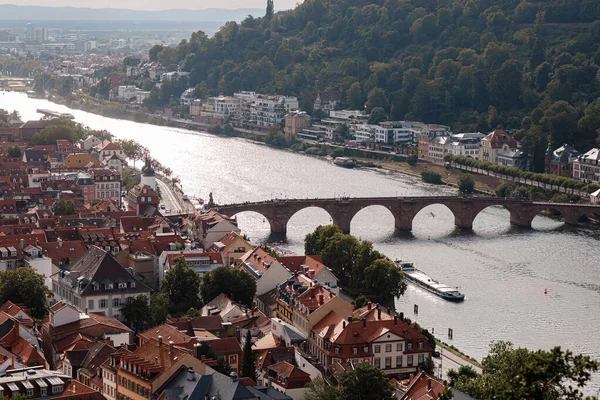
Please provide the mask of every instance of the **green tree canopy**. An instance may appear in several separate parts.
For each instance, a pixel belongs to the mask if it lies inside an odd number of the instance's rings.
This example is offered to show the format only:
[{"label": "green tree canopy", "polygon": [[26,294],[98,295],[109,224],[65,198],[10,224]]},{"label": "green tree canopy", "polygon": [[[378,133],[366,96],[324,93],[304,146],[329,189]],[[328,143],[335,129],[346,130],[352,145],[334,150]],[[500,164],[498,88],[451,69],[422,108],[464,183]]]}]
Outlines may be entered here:
[{"label": "green tree canopy", "polygon": [[360,363],[352,370],[348,370],[341,376],[341,398],[345,400],[369,400],[373,399],[384,400],[393,400],[393,396],[394,390],[388,379],[380,369],[367,363]]},{"label": "green tree canopy", "polygon": [[66,201],[62,199],[57,199],[52,206],[52,211],[55,216],[74,215],[77,213],[73,201]]},{"label": "green tree canopy", "polygon": [[549,350],[541,350],[533,351],[523,348],[514,348],[511,342],[492,342],[490,352],[482,361],[483,370],[481,375],[475,373],[471,370],[461,368],[457,373],[449,373],[450,383],[457,389],[477,399],[482,399],[500,398],[509,400],[532,399],[585,399],[582,391],[592,374],[598,371],[600,364],[587,355],[575,355],[570,350],[563,351],[559,346]]},{"label": "green tree canopy", "polygon": [[228,295],[231,299],[244,305],[251,306],[256,292],[256,281],[247,273],[237,268],[222,266],[215,269],[204,274],[202,278],[201,291],[202,297],[205,302],[209,302],[214,298],[223,293]]},{"label": "green tree canopy", "polygon": [[22,152],[20,147],[15,145],[8,148],[7,155],[8,157],[13,158],[21,158],[22,156]]},{"label": "green tree canopy", "polygon": [[123,319],[124,323],[132,329],[135,335],[153,326],[153,319],[148,297],[144,295],[140,295],[135,297],[128,297],[126,301],[121,305],[120,312],[121,316]]},{"label": "green tree canopy", "polygon": [[164,293],[153,293],[150,298],[150,308],[152,316],[152,320],[154,325],[159,325],[165,322],[168,316],[169,304],[169,300],[168,296]]},{"label": "green tree canopy", "polygon": [[472,175],[463,173],[459,176],[457,184],[458,188],[460,192],[469,194],[474,192],[475,186],[475,181]]},{"label": "green tree canopy", "polygon": [[257,382],[256,365],[256,356],[252,348],[252,338],[250,330],[248,328],[245,338],[242,357],[242,367],[241,372],[243,377],[248,377]]},{"label": "green tree canopy", "polygon": [[0,271],[0,298],[3,302],[9,300],[14,303],[19,304],[24,304],[31,312],[33,318],[38,319],[42,319],[48,314],[47,305],[47,300],[53,294],[45,284],[44,276],[37,273],[32,268],[18,268],[14,270],[4,271]]},{"label": "green tree canopy", "polygon": [[179,257],[175,259],[175,265],[166,273],[162,283],[162,291],[169,297],[169,313],[174,316],[179,316],[183,314],[191,308],[199,307],[200,301],[198,297],[201,281],[201,279],[195,271],[188,267],[184,257]]}]

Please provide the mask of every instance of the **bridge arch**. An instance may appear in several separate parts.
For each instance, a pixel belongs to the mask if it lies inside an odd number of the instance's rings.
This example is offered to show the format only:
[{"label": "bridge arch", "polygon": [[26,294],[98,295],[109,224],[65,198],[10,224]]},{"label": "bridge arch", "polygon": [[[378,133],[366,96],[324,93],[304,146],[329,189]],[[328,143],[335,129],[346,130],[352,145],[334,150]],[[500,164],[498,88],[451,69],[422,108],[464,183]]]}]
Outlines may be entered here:
[{"label": "bridge arch", "polygon": [[[505,232],[509,230],[514,221],[518,219],[518,215],[514,209],[508,205],[504,204],[489,204],[491,205],[486,205],[478,209],[474,209],[473,228],[482,233],[496,234],[500,231]],[[494,220],[489,216],[494,216],[499,217]]]},{"label": "bridge arch", "polygon": [[[321,225],[336,224],[332,215],[326,208],[316,205],[308,205],[295,210],[291,214],[285,223],[286,232],[289,230],[290,226],[294,226],[294,230],[301,230],[305,234],[313,232],[315,228]],[[310,215],[311,220],[307,219]]]},{"label": "bridge arch", "polygon": [[263,237],[268,237],[273,230],[273,225],[270,219],[264,214],[259,211],[249,210],[242,210],[232,215],[228,215],[228,217],[236,219],[239,228],[244,232],[250,232],[250,237],[258,239],[256,236]]},{"label": "bridge arch", "polygon": [[[372,204],[356,210],[350,218],[350,227],[353,233],[357,231],[361,232],[361,237],[365,237],[362,233],[363,231],[367,237],[379,237],[383,236],[388,237],[390,233],[394,232],[395,228],[399,223],[399,215],[392,210],[391,207],[380,204]],[[363,221],[368,219],[370,223],[362,223]]]},{"label": "bridge arch", "polygon": [[435,225],[437,231],[442,227],[444,228],[444,234],[449,233],[455,229],[454,227],[460,224],[458,216],[458,210],[453,209],[451,205],[440,202],[434,202],[422,204],[414,208],[410,219],[411,229],[415,221],[419,221],[417,233],[424,233],[428,236],[432,233],[432,229]]}]

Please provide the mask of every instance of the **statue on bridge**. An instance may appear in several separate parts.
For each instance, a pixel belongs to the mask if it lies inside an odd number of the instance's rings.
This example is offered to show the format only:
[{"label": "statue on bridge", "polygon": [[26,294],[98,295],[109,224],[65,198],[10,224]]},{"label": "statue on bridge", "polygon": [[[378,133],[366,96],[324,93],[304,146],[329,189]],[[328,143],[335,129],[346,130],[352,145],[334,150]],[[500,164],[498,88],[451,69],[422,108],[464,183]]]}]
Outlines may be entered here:
[{"label": "statue on bridge", "polygon": [[214,204],[213,194],[211,191],[209,194],[209,199],[208,206],[210,207],[214,207],[215,203]]}]

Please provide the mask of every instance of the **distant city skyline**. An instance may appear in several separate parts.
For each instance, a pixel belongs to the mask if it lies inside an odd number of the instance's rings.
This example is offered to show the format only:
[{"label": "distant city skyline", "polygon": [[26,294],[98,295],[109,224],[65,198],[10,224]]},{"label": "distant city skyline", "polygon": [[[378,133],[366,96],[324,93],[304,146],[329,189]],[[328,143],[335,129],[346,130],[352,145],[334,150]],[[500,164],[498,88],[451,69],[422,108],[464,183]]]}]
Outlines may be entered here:
[{"label": "distant city skyline", "polygon": [[[266,0],[203,0],[199,1],[195,0],[105,0],[101,1],[95,0],[0,0],[0,4],[13,4],[21,6],[37,6],[60,7],[68,6],[80,8],[105,8],[128,9],[153,11],[173,9],[183,9],[198,10],[210,8],[223,8],[227,9],[248,8],[261,8],[266,7]],[[275,9],[287,9],[295,7],[296,4],[302,2],[297,0],[275,0]]]}]

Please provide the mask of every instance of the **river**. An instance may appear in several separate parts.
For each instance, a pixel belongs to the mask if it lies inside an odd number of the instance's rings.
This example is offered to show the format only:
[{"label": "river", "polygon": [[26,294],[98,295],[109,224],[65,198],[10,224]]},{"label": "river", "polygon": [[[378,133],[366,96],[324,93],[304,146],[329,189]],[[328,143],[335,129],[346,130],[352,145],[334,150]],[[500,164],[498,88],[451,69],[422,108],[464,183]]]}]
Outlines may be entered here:
[{"label": "river", "polygon": [[[372,207],[362,210],[352,221],[351,234],[372,241],[376,248],[393,259],[401,258],[414,261],[417,267],[443,282],[460,288],[466,295],[466,300],[459,304],[449,303],[410,285],[405,296],[397,300],[396,309],[429,329],[434,328],[436,336],[480,360],[486,355],[492,340],[509,340],[517,345],[533,349],[559,346],[600,358],[600,270],[597,260],[600,230],[593,226],[568,227],[558,221],[542,216],[535,217],[532,229],[518,229],[510,226],[508,210],[491,207],[479,214],[471,232],[462,232],[454,227],[452,214],[445,206],[435,205],[424,209],[414,218],[412,235],[395,238],[393,216],[384,208]],[[258,145],[239,138],[226,138],[174,128],[162,127],[103,117],[14,93],[5,93],[0,96],[0,108],[19,111],[25,120],[40,118],[35,109],[44,108],[74,114],[75,120],[95,129],[106,129],[118,138],[135,139],[148,148],[153,156],[180,177],[184,189],[188,194],[206,198],[211,191],[217,204],[278,198],[361,196],[451,195],[455,189],[425,184],[414,178],[382,171],[342,169],[322,160]],[[328,213],[319,209],[306,209],[296,214],[289,222],[286,243],[275,244],[287,252],[303,253],[303,236],[319,225],[331,222]],[[240,227],[256,244],[269,240],[268,224],[258,214],[244,213],[238,217]],[[597,375],[587,389],[595,394],[600,387],[600,380]],[[446,337],[448,327],[454,330],[453,341]],[[419,305],[419,315],[413,315],[413,304]]]}]

